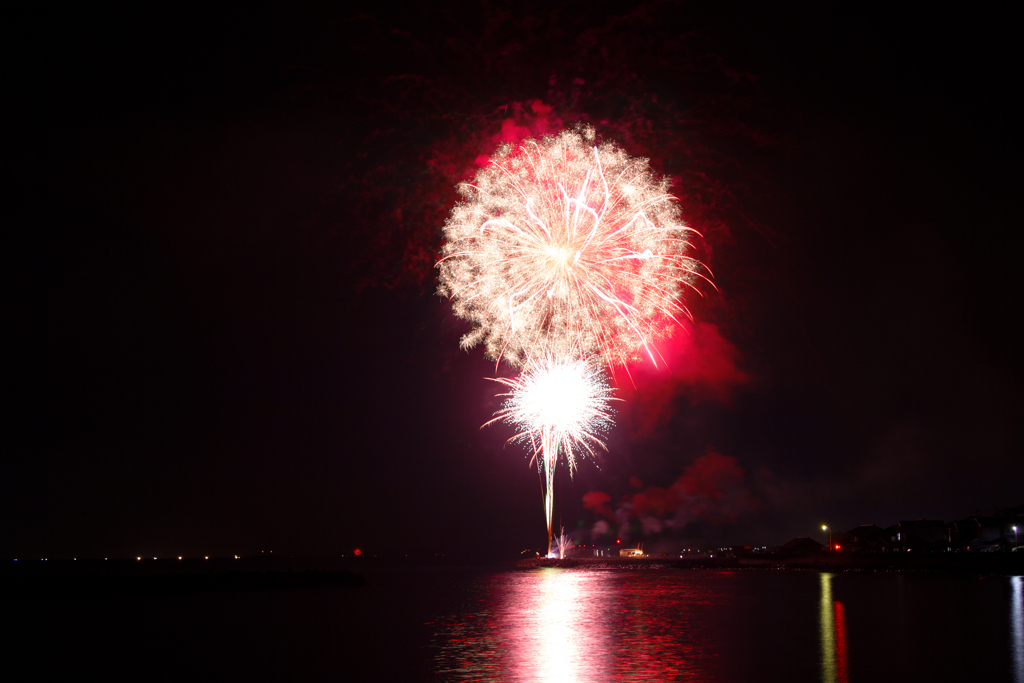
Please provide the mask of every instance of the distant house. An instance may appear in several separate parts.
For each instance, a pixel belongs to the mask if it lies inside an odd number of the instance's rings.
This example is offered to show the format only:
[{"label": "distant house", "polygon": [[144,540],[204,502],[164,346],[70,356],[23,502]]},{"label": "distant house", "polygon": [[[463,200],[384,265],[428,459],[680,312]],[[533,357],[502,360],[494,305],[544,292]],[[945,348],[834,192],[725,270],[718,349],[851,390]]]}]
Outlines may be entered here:
[{"label": "distant house", "polygon": [[1004,536],[1001,536],[991,541],[986,542],[971,547],[971,550],[976,550],[982,552],[1008,552],[1012,550],[1013,546],[1012,542]]},{"label": "distant house", "polygon": [[[947,540],[953,548],[961,550],[984,551],[1007,550],[1012,548],[1017,537],[1024,537],[1024,516],[1020,507],[998,511],[992,516],[984,516],[976,515],[949,523],[947,527]],[[1018,526],[1019,535],[1014,533],[1013,526]]]},{"label": "distant house", "polygon": [[818,552],[823,550],[825,546],[808,537],[797,537],[780,547],[780,552],[788,554],[796,554]]},{"label": "distant house", "polygon": [[629,549],[624,548],[620,550],[620,557],[629,557],[636,558],[643,557],[643,552],[641,548]]},{"label": "distant house", "polygon": [[844,547],[846,551],[869,553],[875,553],[888,552],[891,547],[886,531],[873,524],[863,524],[847,532]]},{"label": "distant house", "polygon": [[978,520],[978,516],[974,516],[948,523],[946,531],[946,540],[952,547],[958,550],[967,550],[975,540],[982,538],[983,534],[982,527]]},{"label": "distant house", "polygon": [[[990,552],[1024,550],[1024,504],[1009,508],[997,509],[991,516],[974,515],[960,520],[949,522],[923,519],[905,520],[883,529],[871,524],[861,525],[838,536],[837,549],[841,546],[844,551],[863,552],[950,552],[973,551]],[[782,548],[806,547],[806,539],[797,538]]]},{"label": "distant house", "polygon": [[918,519],[901,521],[885,530],[885,536],[893,549],[905,552],[929,552],[944,551],[949,548],[947,525],[944,521]]},{"label": "distant house", "polygon": [[1014,550],[1020,550],[1020,539],[1024,538],[1024,505],[1013,507],[995,511],[994,517],[999,518],[1003,521],[1004,536]]},{"label": "distant house", "polygon": [[1003,515],[997,512],[996,516],[988,517],[975,516],[971,518],[976,524],[973,537],[967,542],[971,550],[990,550],[1007,549],[1013,546],[1015,535],[1012,526],[1017,525],[1019,531],[1024,531],[1024,521],[1020,521],[1018,517],[1010,515]]}]

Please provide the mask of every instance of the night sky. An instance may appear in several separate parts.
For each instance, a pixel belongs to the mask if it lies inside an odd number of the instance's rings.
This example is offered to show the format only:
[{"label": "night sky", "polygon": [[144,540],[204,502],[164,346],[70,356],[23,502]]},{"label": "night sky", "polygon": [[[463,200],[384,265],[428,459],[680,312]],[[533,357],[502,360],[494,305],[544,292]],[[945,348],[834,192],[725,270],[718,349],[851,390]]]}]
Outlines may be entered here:
[{"label": "night sky", "polygon": [[[5,161],[8,328],[0,554],[5,557],[248,555],[264,550],[293,555],[441,553],[509,557],[544,544],[539,478],[506,426],[479,428],[497,408],[494,364],[457,344],[467,327],[435,293],[441,228],[463,182],[498,145],[584,121],[671,180],[687,221],[704,235],[697,254],[715,273],[715,285],[689,301],[696,322],[663,346],[673,372],[634,367],[635,386],[625,379],[608,453],[557,479],[556,516],[567,529],[608,529],[649,548],[778,544],[816,530],[921,518],[952,520],[1024,503],[1020,227],[1019,24],[1008,5],[941,14],[858,3],[806,11],[737,4],[715,8],[671,2],[445,3],[414,11],[375,1],[358,13],[324,4],[157,11],[115,6],[11,15],[7,22]],[[666,509],[650,503],[672,487],[688,494]]]}]

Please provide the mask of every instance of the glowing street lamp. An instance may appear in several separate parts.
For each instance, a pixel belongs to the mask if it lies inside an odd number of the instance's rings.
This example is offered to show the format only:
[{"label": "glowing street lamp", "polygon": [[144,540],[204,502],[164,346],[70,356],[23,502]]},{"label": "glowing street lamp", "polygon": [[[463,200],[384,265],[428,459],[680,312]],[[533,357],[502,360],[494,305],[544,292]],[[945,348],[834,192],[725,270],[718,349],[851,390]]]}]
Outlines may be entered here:
[{"label": "glowing street lamp", "polygon": [[831,552],[832,548],[832,544],[831,529],[826,525],[822,525],[822,530],[825,531],[827,530],[829,533],[829,549]]},{"label": "glowing street lamp", "polygon": [[1014,531],[1015,535],[1014,547],[1016,548],[1018,543],[1017,534],[1018,528],[1016,525],[1012,527]]}]

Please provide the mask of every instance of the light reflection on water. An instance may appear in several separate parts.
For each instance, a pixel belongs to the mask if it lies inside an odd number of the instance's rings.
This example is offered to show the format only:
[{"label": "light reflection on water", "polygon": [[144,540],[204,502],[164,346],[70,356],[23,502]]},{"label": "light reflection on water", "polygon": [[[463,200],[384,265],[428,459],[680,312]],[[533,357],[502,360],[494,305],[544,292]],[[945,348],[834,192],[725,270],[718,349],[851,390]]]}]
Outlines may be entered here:
[{"label": "light reflection on water", "polygon": [[459,603],[429,623],[429,668],[437,680],[546,682],[653,681],[795,683],[895,680],[940,682],[972,680],[1024,682],[1024,578],[919,574],[841,574],[800,572],[644,571],[552,568],[495,572],[477,576],[466,588]]},{"label": "light reflection on water", "polygon": [[454,680],[548,682],[705,680],[703,662],[708,656],[698,625],[689,613],[693,606],[729,599],[706,587],[688,584],[681,572],[653,577],[650,572],[570,571],[549,568],[522,572],[486,582],[473,612],[452,620],[439,634],[437,665],[438,672]]},{"label": "light reflection on water", "polygon": [[587,574],[541,570],[536,587],[524,587],[533,597],[521,609],[518,604],[520,595],[510,596],[498,624],[507,632],[517,633],[516,646],[511,653],[511,672],[514,678],[555,683],[559,681],[572,682],[582,679],[577,675],[591,666],[602,670],[608,649],[607,632],[589,617],[589,596],[594,589],[592,576]]},{"label": "light reflection on water", "polygon": [[821,680],[825,683],[848,683],[848,659],[845,616],[842,603],[832,599],[832,573],[820,573],[821,594],[819,615],[821,654]]},{"label": "light reflection on water", "polygon": [[1012,591],[1010,617],[1011,627],[1011,641],[1010,646],[1012,652],[1015,676],[1015,683],[1024,683],[1024,588],[1021,576],[1013,576],[1011,580]]}]

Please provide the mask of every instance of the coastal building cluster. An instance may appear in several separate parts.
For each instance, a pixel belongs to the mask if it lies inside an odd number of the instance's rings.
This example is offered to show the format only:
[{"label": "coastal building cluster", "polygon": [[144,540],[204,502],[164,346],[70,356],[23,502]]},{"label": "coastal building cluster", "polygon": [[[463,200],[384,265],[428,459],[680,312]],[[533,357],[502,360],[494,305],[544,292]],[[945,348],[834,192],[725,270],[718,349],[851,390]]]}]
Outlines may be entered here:
[{"label": "coastal building cluster", "polygon": [[871,524],[864,524],[843,532],[833,532],[824,544],[811,537],[797,537],[780,547],[779,551],[785,553],[804,553],[830,549],[837,552],[852,553],[875,553],[908,552],[926,553],[949,552],[1008,552],[1022,549],[1017,539],[1024,540],[1024,505],[998,510],[988,517],[978,514],[954,521],[918,519],[902,521],[884,528]]},{"label": "coastal building cluster", "polygon": [[[663,544],[649,554],[641,542],[634,547],[623,547],[622,541],[577,544],[566,550],[564,557],[578,558],[648,558],[652,559],[719,560],[742,557],[772,557],[799,556],[831,551],[846,555],[902,553],[1024,552],[1024,504],[1012,508],[996,509],[992,515],[975,514],[953,521],[921,519],[903,520],[885,527],[874,524],[863,524],[844,531],[823,526],[815,534],[795,538],[782,545],[674,548],[667,551]],[[541,556],[540,551],[526,550],[522,555]]]}]

